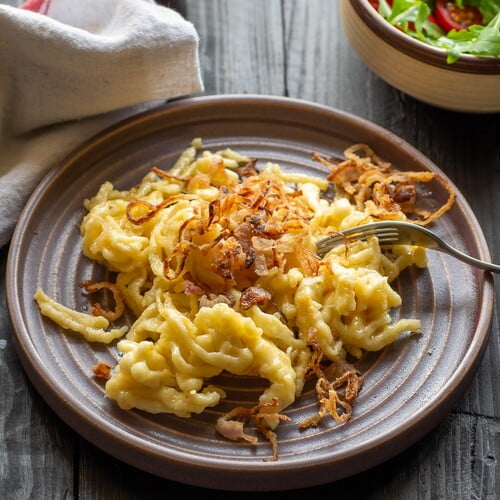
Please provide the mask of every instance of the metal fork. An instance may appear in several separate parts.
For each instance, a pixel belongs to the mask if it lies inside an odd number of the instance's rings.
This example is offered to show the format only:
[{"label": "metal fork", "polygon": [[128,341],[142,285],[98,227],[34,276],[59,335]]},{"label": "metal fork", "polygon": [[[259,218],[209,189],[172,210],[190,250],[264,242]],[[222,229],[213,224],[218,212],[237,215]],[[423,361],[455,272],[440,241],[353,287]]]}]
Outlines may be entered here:
[{"label": "metal fork", "polygon": [[445,252],[457,258],[462,261],[479,268],[496,273],[500,273],[500,265],[493,264],[470,256],[458,250],[447,243],[427,228],[409,222],[399,221],[382,221],[368,224],[352,228],[335,234],[322,239],[317,242],[317,253],[320,258],[324,257],[331,249],[347,241],[358,240],[365,240],[371,236],[377,236],[380,245],[412,245],[430,248]]}]

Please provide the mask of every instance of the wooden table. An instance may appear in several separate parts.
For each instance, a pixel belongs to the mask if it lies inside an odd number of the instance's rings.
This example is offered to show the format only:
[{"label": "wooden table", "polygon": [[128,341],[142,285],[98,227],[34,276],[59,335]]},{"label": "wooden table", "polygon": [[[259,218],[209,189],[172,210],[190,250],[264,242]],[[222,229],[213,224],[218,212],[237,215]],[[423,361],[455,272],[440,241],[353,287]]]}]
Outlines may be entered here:
[{"label": "wooden table", "polygon": [[[500,262],[500,233],[497,229],[500,209],[500,115],[469,115],[446,111],[420,103],[392,88],[370,72],[349,47],[340,27],[336,0],[187,0],[173,3],[196,26],[201,39],[200,54],[206,93],[257,93],[296,97],[326,104],[371,120],[392,131],[419,149],[445,171],[467,198],[482,225],[495,262]],[[11,499],[40,498],[121,499],[198,497],[208,494],[205,490],[160,479],[121,463],[83,440],[52,412],[26,378],[12,344],[13,332],[6,305],[4,280],[8,247],[0,249],[0,383],[3,396],[0,400],[0,498]],[[465,396],[447,418],[425,438],[392,460],[356,476],[305,490],[273,493],[273,498],[323,498],[494,499],[500,493],[500,326],[495,313],[489,343],[480,368]],[[238,498],[262,498],[262,493],[238,493]],[[233,492],[215,492],[220,499],[233,497]]]}]

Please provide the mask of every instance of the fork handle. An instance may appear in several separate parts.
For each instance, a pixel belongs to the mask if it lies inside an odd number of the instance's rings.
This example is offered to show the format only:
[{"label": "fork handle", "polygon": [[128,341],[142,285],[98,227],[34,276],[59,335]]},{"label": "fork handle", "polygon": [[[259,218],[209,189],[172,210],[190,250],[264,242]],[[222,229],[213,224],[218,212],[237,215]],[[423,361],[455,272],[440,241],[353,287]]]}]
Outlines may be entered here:
[{"label": "fork handle", "polygon": [[435,247],[436,251],[437,250],[443,251],[457,258],[462,261],[484,270],[489,271],[495,273],[500,273],[500,265],[495,264],[484,261],[481,260],[464,253],[458,250],[445,242],[441,242],[442,247]]}]

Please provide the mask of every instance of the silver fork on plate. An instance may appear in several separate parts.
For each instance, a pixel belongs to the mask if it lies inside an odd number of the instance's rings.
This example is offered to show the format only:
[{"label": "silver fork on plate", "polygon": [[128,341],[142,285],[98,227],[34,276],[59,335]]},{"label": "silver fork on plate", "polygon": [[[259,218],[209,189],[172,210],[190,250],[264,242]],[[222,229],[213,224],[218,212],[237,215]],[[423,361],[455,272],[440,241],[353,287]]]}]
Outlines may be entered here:
[{"label": "silver fork on plate", "polygon": [[347,241],[358,240],[365,240],[370,236],[377,236],[380,245],[412,245],[430,248],[445,252],[457,258],[462,261],[479,268],[496,273],[500,273],[500,265],[493,264],[470,256],[458,250],[447,243],[430,230],[417,224],[401,221],[382,221],[351,228],[324,238],[317,242],[317,253],[320,258],[324,257],[331,249]]}]

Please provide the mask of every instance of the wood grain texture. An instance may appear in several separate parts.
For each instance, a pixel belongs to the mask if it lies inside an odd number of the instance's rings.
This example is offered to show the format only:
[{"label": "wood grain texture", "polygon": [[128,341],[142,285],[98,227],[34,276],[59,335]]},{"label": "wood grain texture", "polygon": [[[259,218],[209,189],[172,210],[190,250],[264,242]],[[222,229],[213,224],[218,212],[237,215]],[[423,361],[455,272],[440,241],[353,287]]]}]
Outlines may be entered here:
[{"label": "wood grain texture", "polygon": [[[393,89],[368,70],[352,51],[343,36],[337,13],[337,0],[186,0],[170,3],[195,24],[200,36],[200,54],[206,93],[264,93],[302,98],[330,105],[374,121],[395,133],[419,149],[445,171],[467,198],[483,227],[494,261],[500,262],[500,232],[496,221],[500,219],[500,115],[469,115],[444,111],[421,103]],[[0,250],[0,374],[3,396],[0,400],[0,498],[18,499],[33,498],[124,499],[157,498],[207,495],[205,490],[163,480],[123,464],[82,440],[52,413],[26,379],[11,344],[12,331],[6,308],[4,279],[7,248]],[[358,475],[338,482],[307,489],[272,494],[273,498],[340,497],[375,499],[493,499],[500,495],[500,319],[495,311],[490,341],[480,368],[469,389],[451,414],[428,436],[389,462]],[[234,498],[236,493],[215,491],[214,498]],[[500,304],[499,281],[496,277],[496,305]],[[238,498],[257,498],[257,494],[237,493]]]},{"label": "wood grain texture", "polygon": [[[49,498],[56,492],[64,497],[73,492],[73,450],[75,439],[73,434],[53,413],[40,398],[26,378],[12,344],[12,332],[6,304],[5,287],[0,288],[0,379],[2,386],[2,396],[0,400],[0,498],[10,499],[39,498]],[[7,251],[6,247],[0,250],[0,283],[5,283],[5,267]]]},{"label": "wood grain texture", "polygon": [[264,93],[282,96],[285,92],[284,56],[281,5],[279,0],[211,0],[207,2],[186,1],[183,9],[187,18],[194,23],[200,36],[200,60],[207,94],[248,93]]}]

